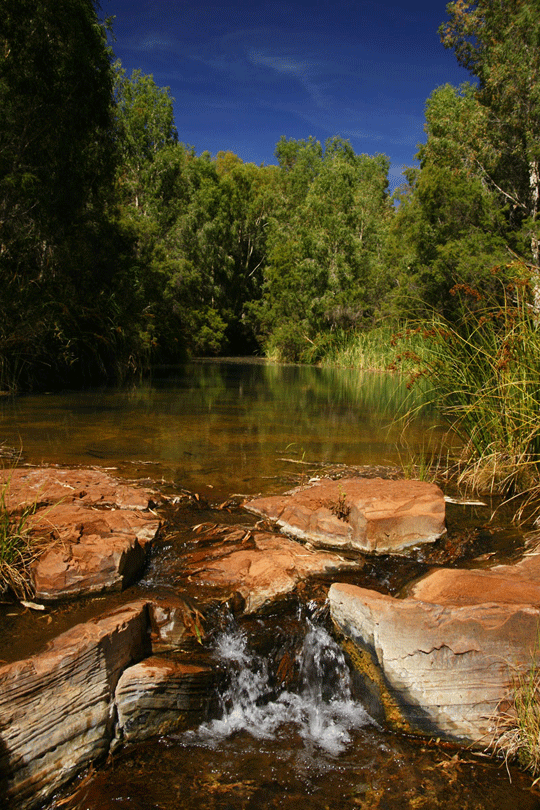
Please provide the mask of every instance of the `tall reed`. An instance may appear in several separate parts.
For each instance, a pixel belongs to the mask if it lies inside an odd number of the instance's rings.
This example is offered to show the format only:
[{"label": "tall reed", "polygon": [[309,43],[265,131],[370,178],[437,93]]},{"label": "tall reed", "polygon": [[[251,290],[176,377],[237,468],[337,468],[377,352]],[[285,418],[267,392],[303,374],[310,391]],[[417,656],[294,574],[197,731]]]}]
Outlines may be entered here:
[{"label": "tall reed", "polygon": [[[422,339],[409,335],[404,334],[396,339],[396,330],[390,326],[378,326],[368,331],[348,331],[342,330],[332,333],[332,339],[328,340],[319,363],[323,366],[343,368],[352,368],[360,370],[386,370],[393,369],[396,352],[401,352],[403,361],[407,361],[403,353],[413,351],[420,356],[422,351]],[[408,368],[405,362],[405,370],[410,370],[412,366]]]},{"label": "tall reed", "polygon": [[476,290],[464,285],[454,287],[454,294],[462,296],[461,318],[454,324],[438,318],[417,327],[416,332],[422,339],[423,347],[417,358],[419,368],[412,381],[422,377],[427,381],[428,398],[434,401],[462,443],[463,449],[458,462],[460,483],[472,489],[500,493],[508,497],[525,494],[535,498],[540,496],[540,317],[531,306],[530,285],[523,267],[519,265],[513,283],[503,286],[500,300],[495,303],[484,300]]}]

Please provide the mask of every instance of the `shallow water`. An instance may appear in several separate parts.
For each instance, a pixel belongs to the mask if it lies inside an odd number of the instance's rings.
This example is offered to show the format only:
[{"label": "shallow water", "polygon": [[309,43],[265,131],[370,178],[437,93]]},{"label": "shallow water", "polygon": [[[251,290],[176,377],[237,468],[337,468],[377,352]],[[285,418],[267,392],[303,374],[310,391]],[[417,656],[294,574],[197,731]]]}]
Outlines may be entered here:
[{"label": "shallow water", "polygon": [[[174,589],[180,559],[195,525],[203,521],[247,524],[255,519],[238,510],[219,510],[218,506],[235,494],[278,493],[315,475],[349,466],[393,468],[409,460],[411,453],[435,448],[444,434],[433,413],[426,413],[410,425],[405,435],[395,417],[406,410],[408,393],[403,381],[394,376],[233,361],[193,363],[126,388],[54,393],[0,401],[1,438],[10,447],[21,448],[24,462],[110,467],[121,476],[155,482],[169,495],[186,491],[198,496],[167,512],[168,534],[156,545],[142,580],[123,594],[52,607],[42,616],[14,606],[0,606],[0,659],[31,654],[57,633],[112,606],[146,594]],[[313,810],[431,808],[470,810],[536,810],[540,805],[527,777],[514,771],[512,784],[502,765],[458,749],[392,735],[372,722],[352,690],[330,705],[337,688],[331,668],[313,681],[302,668],[310,632],[318,635],[329,664],[338,652],[323,626],[306,632],[307,622],[290,619],[291,606],[264,618],[243,623],[249,638],[214,637],[212,654],[236,668],[243,681],[222,694],[222,713],[197,734],[158,740],[123,750],[91,777],[81,776],[78,790],[67,806],[90,810],[122,808],[133,810],[236,810],[270,808]],[[451,507],[448,514],[450,539],[473,526],[477,535],[463,546],[461,561],[487,553],[503,557],[519,546],[520,536],[503,521],[486,528],[490,509]],[[384,558],[364,566],[357,582],[393,594],[431,564],[444,562],[448,549],[440,546],[409,561]],[[281,638],[293,639],[303,658],[296,660],[295,682],[269,688],[271,652]],[[322,581],[309,591],[322,605],[329,582]],[[342,662],[334,660],[334,672],[346,672]]]},{"label": "shallow water", "polygon": [[398,376],[298,366],[277,366],[261,362],[227,361],[193,363],[129,387],[48,394],[0,400],[1,437],[9,446],[22,449],[24,460],[34,463],[78,464],[120,468],[124,475],[166,480],[214,499],[225,498],[234,493],[253,493],[273,491],[322,464],[371,465],[394,465],[410,457],[410,451],[436,444],[439,434],[429,414],[417,420],[406,435],[407,446],[403,445],[402,426],[395,421],[410,394]]}]

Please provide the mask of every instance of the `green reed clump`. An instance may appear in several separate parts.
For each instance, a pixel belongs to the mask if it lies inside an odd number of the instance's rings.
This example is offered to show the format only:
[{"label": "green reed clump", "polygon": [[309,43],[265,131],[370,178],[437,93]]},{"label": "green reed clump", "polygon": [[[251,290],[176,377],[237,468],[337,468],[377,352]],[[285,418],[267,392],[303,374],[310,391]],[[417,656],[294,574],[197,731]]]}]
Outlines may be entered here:
[{"label": "green reed clump", "polygon": [[31,566],[42,552],[44,547],[42,538],[31,533],[29,522],[36,509],[35,505],[27,506],[17,512],[13,512],[8,509],[6,502],[9,485],[9,481],[0,491],[0,594],[12,593],[17,599],[24,599],[31,598],[33,594],[33,587],[30,570]]},{"label": "green reed clump", "polygon": [[458,463],[459,482],[471,489],[503,494],[508,497],[526,494],[535,499],[540,493],[540,314],[536,313],[530,303],[531,297],[528,279],[521,266],[513,282],[505,286],[500,300],[496,304],[485,301],[476,290],[464,285],[454,287],[454,294],[462,296],[461,318],[453,324],[436,317],[428,324],[422,324],[415,330],[423,342],[422,353],[417,355],[418,369],[410,383],[421,377],[427,381],[429,399],[434,402],[461,441],[463,449]]},{"label": "green reed clump", "polygon": [[420,335],[404,332],[396,336],[396,330],[388,326],[379,326],[367,331],[361,331],[353,332],[344,330],[334,333],[332,341],[328,343],[321,357],[321,365],[343,368],[354,368],[360,370],[391,370],[396,368],[395,363],[396,354],[402,354],[402,370],[411,370],[414,366],[408,364],[404,353],[410,351],[421,357],[422,351],[422,339]]}]

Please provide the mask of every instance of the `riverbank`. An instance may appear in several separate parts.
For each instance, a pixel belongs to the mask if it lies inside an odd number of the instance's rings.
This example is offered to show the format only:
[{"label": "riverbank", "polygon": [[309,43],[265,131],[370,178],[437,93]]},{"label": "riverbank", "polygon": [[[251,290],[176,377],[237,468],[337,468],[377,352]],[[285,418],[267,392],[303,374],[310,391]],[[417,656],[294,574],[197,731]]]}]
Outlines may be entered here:
[{"label": "riverbank", "polygon": [[[130,600],[127,592],[121,604],[53,639],[45,650],[28,658],[0,668],[0,680],[6,680],[2,693],[6,698],[2,705],[3,727],[22,730],[19,737],[4,736],[5,758],[8,754],[18,760],[18,756],[13,753],[19,745],[28,746],[28,740],[33,740],[31,757],[25,753],[25,768],[9,790],[21,807],[32,807],[38,796],[42,799],[86,765],[104,755],[112,745],[140,741],[157,734],[177,733],[183,729],[196,726],[203,719],[216,711],[214,686],[216,673],[212,665],[202,663],[210,617],[216,606],[227,604],[239,619],[250,614],[262,619],[276,599],[281,604],[284,597],[303,594],[306,599],[310,593],[309,582],[314,577],[324,584],[317,598],[322,599],[331,584],[331,608],[334,621],[341,631],[358,649],[384,651],[387,644],[385,624],[380,618],[376,621],[380,638],[370,643],[371,630],[359,626],[357,615],[345,617],[342,598],[332,594],[339,594],[362,599],[375,612],[375,605],[381,604],[389,614],[389,627],[395,628],[399,617],[410,605],[410,598],[399,599],[361,588],[354,584],[341,584],[355,572],[356,582],[364,575],[365,568],[374,566],[369,556],[331,555],[328,551],[314,552],[305,542],[320,542],[315,524],[313,537],[308,531],[302,544],[269,530],[263,531],[251,522],[246,523],[247,515],[241,510],[230,513],[234,518],[232,524],[194,523],[196,516],[192,511],[188,531],[183,542],[183,552],[171,560],[173,566],[168,572],[180,590],[173,599],[171,592],[136,601]],[[46,469],[22,469],[19,476],[11,472],[14,485],[9,502],[13,509],[35,499],[38,491],[42,509],[46,509],[46,501],[52,499],[57,506],[59,496],[68,502],[63,506],[78,507],[71,513],[72,527],[76,529],[77,539],[69,538],[59,522],[61,517],[67,518],[67,513],[49,513],[48,522],[52,540],[61,547],[61,558],[72,578],[78,580],[85,593],[96,594],[125,587],[130,583],[113,578],[107,586],[100,578],[99,585],[84,589],[86,578],[79,576],[81,561],[84,557],[79,551],[91,537],[94,560],[98,549],[95,538],[97,524],[105,525],[107,512],[124,517],[133,513],[133,507],[143,511],[158,497],[154,491],[150,497],[143,489],[117,481],[111,489],[111,477],[101,470],[65,470],[50,468]],[[382,658],[374,659],[367,669],[360,656],[352,653],[347,640],[344,645],[362,678],[363,706],[370,695],[368,703],[370,713],[396,727],[396,706],[401,707],[401,717],[407,721],[406,729],[434,737],[448,736],[484,746],[485,729],[471,725],[471,707],[485,719],[488,704],[494,712],[510,686],[509,673],[503,666],[495,665],[499,681],[490,685],[482,678],[484,692],[491,691],[481,712],[482,701],[476,692],[467,713],[467,719],[458,720],[455,711],[450,726],[434,716],[428,724],[410,723],[407,707],[408,701],[421,706],[423,712],[429,712],[425,696],[415,696],[404,688],[403,678],[396,680],[384,662],[397,656],[384,653]],[[460,645],[464,644],[464,629],[469,623],[471,655],[506,661],[510,655],[516,665],[530,666],[530,643],[539,620],[538,609],[518,604],[509,609],[508,586],[496,592],[492,586],[487,586],[492,602],[499,604],[497,610],[482,603],[486,587],[481,585],[476,599],[471,599],[467,621],[460,617],[456,619],[461,628]],[[414,621],[415,632],[414,641],[423,653],[422,660],[426,659],[425,643],[431,644],[435,651],[446,647],[457,655],[455,664],[445,663],[442,669],[432,664],[428,668],[432,678],[451,676],[447,686],[438,685],[447,692],[452,689],[463,690],[462,678],[457,686],[455,672],[459,670],[463,677],[464,669],[458,662],[464,663],[463,649],[456,650],[453,641],[430,641],[429,619],[426,604],[431,598],[434,610],[434,627],[451,626],[440,619],[448,609],[436,594],[434,599],[418,591],[418,587],[429,588],[429,575],[417,585],[413,598],[424,617],[422,622]],[[342,479],[333,483],[339,508],[332,513],[332,504],[321,507],[332,497],[319,494],[320,486],[315,485],[315,499],[310,507],[329,529],[329,517],[346,527],[349,516],[358,512],[356,501],[347,502],[347,498],[353,498],[354,487],[363,485],[360,477],[353,480]],[[58,729],[63,729],[61,740],[56,730],[51,736],[52,715],[47,712],[49,718],[42,744],[38,742],[40,736],[34,727],[36,714],[30,695],[34,693],[41,706],[51,688],[50,698],[59,711]],[[378,666],[382,678],[393,696],[393,713],[377,715],[372,680],[373,666]],[[519,595],[524,596],[524,583],[533,590],[532,603],[540,602],[536,594],[535,576],[520,575],[523,564],[508,567],[504,575],[500,566],[492,570],[498,581],[517,579]],[[80,710],[86,718],[89,710],[94,711],[94,693],[106,696],[99,698],[100,719],[91,720],[95,734],[89,739],[89,746],[80,744]],[[85,661],[102,658],[106,649],[106,680],[96,682],[95,688],[89,684]],[[502,617],[508,611],[508,618],[494,623],[503,627],[502,635],[484,645],[484,635],[491,633],[490,623],[498,609]],[[264,514],[269,509],[281,509],[275,497],[253,502],[252,509]],[[484,615],[488,607],[491,612],[481,634],[474,618],[475,609]],[[303,488],[280,498],[284,507],[290,500],[309,493],[313,487]],[[65,699],[80,706],[66,725]],[[416,483],[385,481],[391,491],[397,486],[400,493]],[[80,681],[91,703],[71,694]],[[504,630],[513,615],[518,622],[521,634]],[[490,570],[481,569],[476,575],[472,570],[461,575],[490,579]],[[414,634],[402,628],[399,634],[402,647]],[[288,655],[276,661],[277,670],[287,671]],[[501,645],[503,637],[513,639],[514,646],[511,652]],[[424,690],[429,687],[424,673],[422,677],[413,676],[414,683],[422,683]],[[408,663],[406,669],[410,676],[414,654],[409,650],[406,654]],[[381,494],[381,484],[375,479],[366,479],[370,492],[373,484]],[[109,545],[115,546],[114,530],[107,528]],[[184,695],[183,710],[178,712],[178,694]],[[73,598],[73,592],[61,591],[62,599]],[[118,722],[112,725],[103,718],[117,716]],[[81,513],[86,509],[92,525],[86,523]],[[389,706],[387,693],[380,701],[382,707]],[[460,585],[449,589],[453,592],[466,593]],[[529,624],[517,620],[526,613],[530,619]],[[32,757],[40,764],[37,771],[32,770]],[[292,566],[298,567],[298,577],[291,576]],[[79,753],[75,759],[69,752],[73,746]],[[416,482],[417,486],[431,491],[431,486]],[[104,567],[98,562],[95,569],[101,575]],[[195,657],[193,643],[202,645]],[[138,530],[130,524],[136,543]],[[44,602],[50,604],[51,594],[46,593]],[[223,518],[231,507],[223,505]],[[298,514],[307,507],[301,501]],[[188,501],[194,506],[198,503],[196,497]],[[37,624],[45,618],[36,613]],[[61,686],[65,677],[71,686]],[[256,560],[264,558],[265,563],[262,567]],[[437,698],[438,711],[441,712],[441,700]],[[60,701],[56,689],[61,691],[63,697]],[[151,524],[153,519],[150,513],[146,519]],[[430,546],[437,546],[430,535]],[[451,576],[459,576],[457,568]],[[102,670],[91,667],[96,674]],[[24,694],[19,700],[19,688]],[[414,547],[409,553],[418,554]],[[58,548],[51,551],[58,556]],[[340,535],[339,546],[344,546]],[[186,546],[189,533],[192,538]],[[157,567],[163,569],[163,560]],[[381,510],[378,506],[373,515]],[[55,745],[49,747],[51,739]],[[259,579],[256,573],[260,569]]]}]

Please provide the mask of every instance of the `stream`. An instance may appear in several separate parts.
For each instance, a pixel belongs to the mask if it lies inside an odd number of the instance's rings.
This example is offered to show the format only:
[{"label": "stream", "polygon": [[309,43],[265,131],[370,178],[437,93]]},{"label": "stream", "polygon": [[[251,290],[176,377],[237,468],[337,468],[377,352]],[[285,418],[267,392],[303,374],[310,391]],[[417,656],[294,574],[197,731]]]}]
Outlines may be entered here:
[{"label": "stream", "polygon": [[[121,388],[43,394],[0,401],[3,443],[21,454],[22,462],[105,467],[121,477],[155,485],[172,500],[163,510],[166,530],[153,549],[142,579],[122,593],[55,606],[42,615],[11,605],[0,605],[0,659],[13,660],[37,652],[48,639],[81,621],[139,597],[178,592],[178,570],[195,526],[206,522],[252,527],[256,519],[237,506],[242,497],[282,492],[317,475],[340,475],[352,468],[359,473],[393,475],[416,454],[436,453],[445,435],[434,412],[425,411],[404,430],[396,418],[408,409],[411,397],[403,381],[392,375],[278,365],[257,361],[222,360],[191,363],[180,369],[163,369],[150,380]],[[324,599],[330,582],[321,577],[296,595],[255,616],[235,618],[226,608],[209,612],[213,623],[202,646],[190,640],[176,654],[189,660],[211,661],[220,678],[213,714],[199,729],[122,748],[93,771],[82,775],[42,810],[113,810],[262,810],[268,808],[313,810],[364,809],[534,810],[540,807],[540,796],[526,775],[484,755],[439,742],[390,733],[371,718],[362,698],[362,685],[350,670],[333,636]],[[448,538],[408,559],[384,556],[338,578],[395,595],[434,564],[479,565],[518,557],[524,539],[501,511],[490,523],[491,503],[486,507],[448,506]],[[189,603],[203,610],[204,595],[188,590]]]}]

